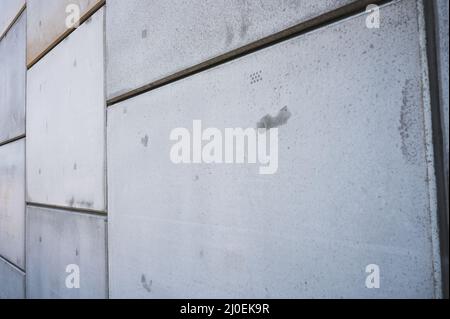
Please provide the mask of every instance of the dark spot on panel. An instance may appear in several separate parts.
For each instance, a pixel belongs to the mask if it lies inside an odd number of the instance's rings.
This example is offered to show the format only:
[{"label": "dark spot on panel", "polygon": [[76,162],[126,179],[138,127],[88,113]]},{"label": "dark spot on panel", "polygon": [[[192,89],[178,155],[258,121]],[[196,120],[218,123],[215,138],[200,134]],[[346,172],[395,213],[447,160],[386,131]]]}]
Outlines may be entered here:
[{"label": "dark spot on panel", "polygon": [[257,124],[257,128],[269,129],[278,127],[287,124],[288,120],[292,115],[292,113],[288,110],[287,105],[280,110],[276,116],[272,116],[269,114],[265,115]]},{"label": "dark spot on panel", "polygon": [[74,197],[70,197],[72,198],[68,201],[69,206],[73,207],[72,206],[74,205],[75,201]]},{"label": "dark spot on panel", "polygon": [[146,135],[142,138],[141,139],[141,144],[145,147],[149,146],[148,145],[149,138],[148,135]]},{"label": "dark spot on panel", "polygon": [[150,293],[151,292],[152,280],[151,280],[148,282],[147,282],[145,274],[142,274],[141,277],[141,284],[144,289],[148,292]]},{"label": "dark spot on panel", "polygon": [[78,200],[77,205],[87,208],[91,208],[93,206],[93,202],[91,201],[79,201]]},{"label": "dark spot on panel", "polygon": [[401,151],[405,160],[409,163],[414,163],[417,158],[417,143],[420,139],[418,135],[417,130],[414,130],[414,126],[417,125],[418,108],[414,103],[415,100],[414,95],[414,86],[411,80],[406,80],[402,92],[402,103],[401,107],[399,125],[398,130],[400,135],[401,141]]},{"label": "dark spot on panel", "polygon": [[232,28],[228,25],[227,24],[226,31],[226,36],[225,43],[227,47],[231,45],[233,41],[234,35]]},{"label": "dark spot on panel", "polygon": [[142,30],[141,35],[141,37],[142,39],[147,38],[147,29],[143,29],[145,30]]}]

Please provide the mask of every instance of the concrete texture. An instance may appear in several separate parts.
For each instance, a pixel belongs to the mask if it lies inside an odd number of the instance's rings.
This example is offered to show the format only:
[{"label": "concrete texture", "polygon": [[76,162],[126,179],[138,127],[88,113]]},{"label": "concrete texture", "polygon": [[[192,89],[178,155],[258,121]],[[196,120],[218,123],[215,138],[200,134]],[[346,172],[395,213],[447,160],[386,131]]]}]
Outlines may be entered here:
[{"label": "concrete texture", "polygon": [[[439,262],[436,258],[436,205],[431,194],[435,186],[428,175],[433,169],[428,151],[430,136],[423,124],[430,115],[423,88],[422,33],[416,1],[404,0],[381,8],[382,24],[380,29],[365,28],[366,15],[355,16],[117,104],[108,109],[108,180],[110,296],[114,298],[217,298],[240,297],[250,298],[343,297],[366,298],[439,298]],[[169,135],[174,128],[185,127],[192,131],[193,120],[200,119],[204,128],[256,127],[258,121],[267,114],[275,115],[286,107],[293,116],[279,128],[279,169],[275,175],[258,175],[258,164],[173,164],[169,157],[171,146]],[[365,267],[370,264],[380,265],[381,289],[367,289]],[[115,93],[117,79],[126,80],[116,68],[118,61],[111,58],[110,74],[117,72],[108,86]],[[109,1],[110,18],[118,8],[118,1]],[[125,40],[122,47],[136,46],[136,52],[152,54]],[[129,55],[125,55],[144,70],[149,71]],[[139,38],[142,28],[130,23],[135,29]],[[133,63],[124,63],[134,73]],[[190,56],[179,46],[180,55]],[[118,48],[114,55],[126,54]],[[149,27],[148,37],[154,33]]]},{"label": "concrete texture", "polygon": [[23,12],[20,17],[6,34],[0,41],[0,145],[1,143],[25,134],[25,97],[26,75],[25,55],[26,47],[26,16]]},{"label": "concrete texture", "polygon": [[103,211],[105,210],[105,129],[104,60],[104,42],[103,33],[104,13],[101,9],[29,70],[27,76],[27,200],[31,202]]},{"label": "concrete texture", "polygon": [[25,0],[2,0],[0,3],[0,40],[2,37],[14,21],[25,4]]},{"label": "concrete texture", "polygon": [[8,260],[24,270],[25,266],[25,171],[25,138],[5,145],[0,146],[0,256]]},{"label": "concrete texture", "polygon": [[[449,83],[449,35],[449,2],[445,0],[437,0],[437,10],[438,44],[438,54],[440,70],[440,78],[442,101],[441,101],[444,112],[443,116],[445,121],[445,131],[449,132],[449,89],[448,91]],[[448,134],[445,135],[446,150],[448,155],[449,150],[448,141]]]},{"label": "concrete texture", "polygon": [[50,47],[61,38],[70,30],[66,25],[66,18],[70,15],[66,11],[67,6],[70,4],[78,5],[80,10],[80,19],[92,14],[90,13],[105,1],[101,0],[27,0],[28,27],[27,28],[28,35],[27,40],[27,65],[31,64],[45,52]]},{"label": "concrete texture", "polygon": [[[27,206],[27,262],[26,269],[27,277],[26,282],[27,298],[103,298],[107,297],[106,246],[106,221],[105,217]],[[66,267],[71,264],[79,265],[80,275],[80,288],[67,289],[66,278],[71,274],[66,272]]]},{"label": "concrete texture", "polygon": [[438,33],[437,40],[438,58],[441,101],[442,116],[443,120],[444,136],[443,135],[446,159],[447,178],[448,180],[449,154],[449,1],[445,0],[437,0],[436,2],[437,14],[437,29]]},{"label": "concrete texture", "polygon": [[25,296],[25,274],[21,271],[0,257],[0,299],[23,299]]},{"label": "concrete texture", "polygon": [[292,0],[267,0],[257,1],[227,0],[177,0],[173,1],[145,0],[108,0],[106,5],[107,13],[106,31],[107,37],[107,95],[108,99],[132,90],[247,44],[352,2],[355,0],[308,0],[304,1]]}]

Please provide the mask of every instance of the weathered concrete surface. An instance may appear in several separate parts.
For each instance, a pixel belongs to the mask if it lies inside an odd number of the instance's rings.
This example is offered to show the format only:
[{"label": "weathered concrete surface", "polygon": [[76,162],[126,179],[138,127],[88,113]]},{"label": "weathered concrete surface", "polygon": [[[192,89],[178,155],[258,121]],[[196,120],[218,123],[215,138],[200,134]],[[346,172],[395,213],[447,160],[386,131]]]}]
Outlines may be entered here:
[{"label": "weathered concrete surface", "polygon": [[449,146],[448,142],[449,122],[449,47],[449,1],[443,0],[436,0],[437,16],[438,40],[438,58],[439,66],[440,84],[441,102],[443,111],[444,125],[445,131],[444,138],[447,155],[448,160]]},{"label": "weathered concrete surface", "polygon": [[25,0],[2,0],[0,3],[0,38],[2,37],[11,25],[25,4]]},{"label": "weathered concrete surface", "polygon": [[27,200],[32,202],[97,210],[105,210],[105,121],[103,38],[103,8],[82,25],[28,71],[27,96]]},{"label": "weathered concrete surface", "polygon": [[[106,229],[106,221],[105,217],[27,206],[27,263],[26,267],[27,279],[27,298],[105,298],[107,293],[107,280]],[[66,279],[71,273],[66,272],[66,266],[72,264],[79,265],[80,283],[80,288],[67,288]]]},{"label": "weathered concrete surface", "polygon": [[0,255],[24,270],[25,254],[25,158],[25,140],[23,139],[1,146],[0,147]]},{"label": "weathered concrete surface", "polygon": [[443,0],[435,0],[437,11],[437,27],[438,35],[437,40],[438,58],[439,72],[441,103],[444,133],[443,137],[445,150],[445,163],[447,179],[448,184],[449,152],[449,78],[449,1]]},{"label": "weathered concrete surface", "polygon": [[107,11],[106,31],[108,56],[107,65],[107,95],[109,99],[210,59],[297,24],[354,1],[355,0],[308,0],[304,1],[292,0],[264,0],[260,1],[224,0],[177,0],[173,1],[145,0],[108,0],[106,5]]},{"label": "weathered concrete surface", "polygon": [[[433,188],[427,174],[433,170],[424,144],[431,139],[425,133],[423,123],[429,109],[422,101],[422,71],[416,2],[407,0],[381,8],[382,24],[380,29],[365,28],[365,15],[356,16],[117,104],[108,109],[108,181],[110,296],[115,297],[161,298],[278,297],[430,298],[439,296],[439,263],[435,256],[437,232],[435,203],[429,193]],[[266,114],[274,115],[285,106],[293,116],[279,128],[279,169],[275,175],[258,175],[258,164],[172,164],[169,155],[172,144],[168,137],[174,128],[183,127],[192,130],[192,120],[201,119],[204,128],[256,127],[257,122]],[[380,289],[367,289],[365,267],[374,263],[380,266],[381,285]]]},{"label": "weathered concrete surface", "polygon": [[80,19],[88,15],[104,1],[100,0],[27,0],[28,27],[27,48],[27,64],[29,65],[45,51],[50,46],[70,30],[66,27],[66,19],[71,13],[70,9],[66,12],[67,5],[71,4],[79,5]]},{"label": "weathered concrete surface", "polygon": [[0,257],[0,299],[23,299],[25,296],[25,275],[24,273],[7,262]]},{"label": "weathered concrete surface", "polygon": [[25,97],[26,75],[25,55],[26,49],[26,16],[23,12],[19,18],[0,41],[0,143],[4,142],[17,137],[25,133]]}]

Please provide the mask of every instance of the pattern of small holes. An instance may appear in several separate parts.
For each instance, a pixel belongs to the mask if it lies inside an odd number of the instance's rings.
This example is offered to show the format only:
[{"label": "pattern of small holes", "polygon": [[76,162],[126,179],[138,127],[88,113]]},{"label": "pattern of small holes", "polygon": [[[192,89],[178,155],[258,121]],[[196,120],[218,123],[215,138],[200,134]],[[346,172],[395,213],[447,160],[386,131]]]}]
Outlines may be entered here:
[{"label": "pattern of small holes", "polygon": [[254,73],[250,74],[250,78],[251,80],[250,84],[252,84],[262,81],[263,79],[261,73],[262,75],[262,71],[260,71],[262,70],[258,71]]}]

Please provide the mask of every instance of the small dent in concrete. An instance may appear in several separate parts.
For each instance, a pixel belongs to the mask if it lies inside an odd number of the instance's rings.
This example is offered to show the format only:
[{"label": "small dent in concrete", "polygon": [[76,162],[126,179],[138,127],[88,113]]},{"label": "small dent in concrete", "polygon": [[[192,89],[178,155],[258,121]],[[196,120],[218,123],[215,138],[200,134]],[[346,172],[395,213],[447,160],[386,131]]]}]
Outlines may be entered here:
[{"label": "small dent in concrete", "polygon": [[287,124],[287,123],[289,119],[292,115],[293,114],[289,111],[287,105],[280,110],[276,116],[272,116],[269,114],[265,115],[257,124],[257,128],[261,128],[268,129],[274,128]]}]

